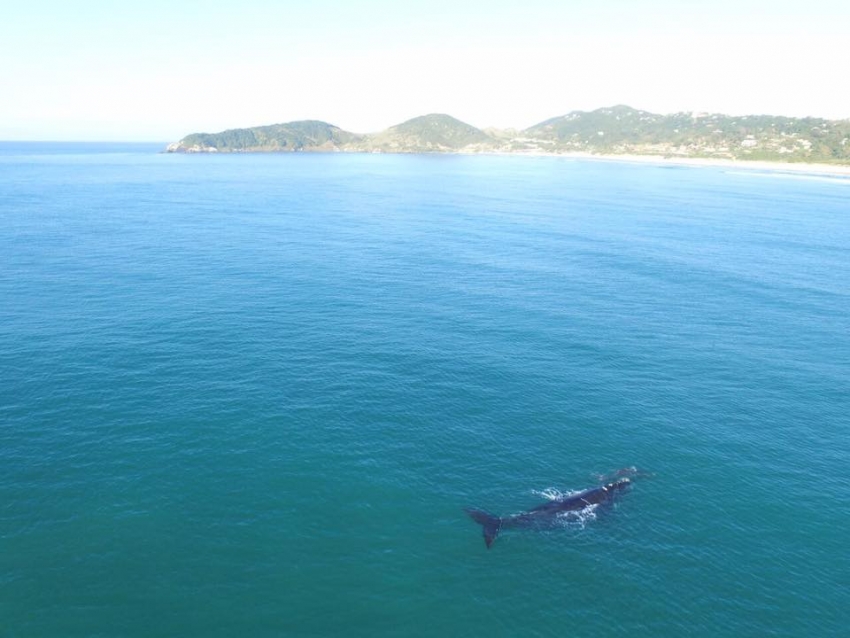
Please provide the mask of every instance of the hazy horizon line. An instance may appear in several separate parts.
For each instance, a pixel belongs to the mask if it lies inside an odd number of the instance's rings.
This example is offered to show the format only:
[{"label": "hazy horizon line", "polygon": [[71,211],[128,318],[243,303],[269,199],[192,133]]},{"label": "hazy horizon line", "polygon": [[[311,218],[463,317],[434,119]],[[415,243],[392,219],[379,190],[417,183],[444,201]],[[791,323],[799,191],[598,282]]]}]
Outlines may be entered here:
[{"label": "hazy horizon line", "polygon": [[834,122],[850,120],[850,116],[842,118],[831,118],[814,115],[797,116],[763,112],[731,113],[719,111],[699,110],[695,109],[665,112],[654,111],[631,106],[624,103],[617,103],[612,105],[598,107],[591,109],[574,109],[542,120],[527,127],[478,126],[444,111],[433,111],[410,117],[380,129],[366,132],[359,132],[320,118],[298,118],[260,124],[241,126],[230,126],[213,131],[198,130],[185,133],[177,140],[164,137],[160,138],[48,138],[20,137],[0,138],[0,143],[82,143],[119,144],[123,143],[144,144],[169,144],[192,134],[217,134],[225,131],[247,129],[311,121],[321,122],[357,135],[370,135],[377,134],[420,117],[432,115],[446,115],[483,131],[490,129],[522,131],[539,125],[549,120],[575,113],[590,113],[601,110],[624,107],[654,115],[667,116],[682,114],[694,114],[717,115],[728,117],[783,117],[791,119],[817,119]]}]

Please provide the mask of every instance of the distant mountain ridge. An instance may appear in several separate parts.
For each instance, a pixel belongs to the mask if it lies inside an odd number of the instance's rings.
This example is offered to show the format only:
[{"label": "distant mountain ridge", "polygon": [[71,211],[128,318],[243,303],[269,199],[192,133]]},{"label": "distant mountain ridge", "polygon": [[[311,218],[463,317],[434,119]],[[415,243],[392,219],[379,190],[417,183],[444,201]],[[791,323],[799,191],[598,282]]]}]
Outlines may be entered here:
[{"label": "distant mountain ridge", "polygon": [[737,116],[703,113],[683,113],[660,115],[619,105],[590,111],[575,111],[545,121],[521,131],[482,130],[445,114],[431,114],[417,117],[374,134],[362,135],[349,132],[324,122],[311,120],[223,131],[215,134],[194,133],[167,147],[167,152],[285,152],[298,151],[329,152],[438,153],[571,153],[652,155],[657,156],[850,164],[850,120],[832,120],[759,115]]}]

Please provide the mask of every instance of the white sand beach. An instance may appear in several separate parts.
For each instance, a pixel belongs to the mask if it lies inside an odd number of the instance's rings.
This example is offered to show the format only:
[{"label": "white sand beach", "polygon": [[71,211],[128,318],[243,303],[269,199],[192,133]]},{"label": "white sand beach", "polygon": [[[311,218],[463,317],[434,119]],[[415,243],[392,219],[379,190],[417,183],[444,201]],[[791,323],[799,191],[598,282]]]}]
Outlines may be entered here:
[{"label": "white sand beach", "polygon": [[716,167],[739,170],[751,170],[803,174],[850,176],[850,165],[836,165],[832,164],[777,162],[703,158],[669,157],[646,155],[611,154],[569,153],[556,154],[563,157],[572,157],[592,160],[655,164],[655,165]]}]

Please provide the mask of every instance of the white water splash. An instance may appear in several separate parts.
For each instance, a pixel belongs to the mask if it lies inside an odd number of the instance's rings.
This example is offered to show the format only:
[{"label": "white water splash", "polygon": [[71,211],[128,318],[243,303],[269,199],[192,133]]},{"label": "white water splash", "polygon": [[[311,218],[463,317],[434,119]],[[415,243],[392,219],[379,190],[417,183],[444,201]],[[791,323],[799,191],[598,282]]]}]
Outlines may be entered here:
[{"label": "white water splash", "polygon": [[531,493],[536,496],[540,496],[548,500],[558,500],[563,498],[563,493],[555,488],[550,487],[542,490],[531,490]]},{"label": "white water splash", "polygon": [[549,487],[542,490],[531,490],[531,493],[536,496],[539,496],[551,501],[562,500],[581,492],[581,490],[562,491],[553,487]]},{"label": "white water splash", "polygon": [[[558,513],[555,518],[556,525],[568,528],[578,528],[582,529],[590,522],[596,520],[597,516],[596,511],[598,508],[598,504],[591,504],[579,510],[572,510]],[[532,495],[539,496],[551,501],[563,500],[582,492],[584,490],[571,490],[563,491],[553,487],[549,487],[541,490],[531,490]]]},{"label": "white water splash", "polygon": [[580,510],[567,511],[559,513],[556,518],[558,522],[565,527],[575,527],[583,529],[588,522],[596,521],[597,517],[596,512],[600,504],[591,504]]}]

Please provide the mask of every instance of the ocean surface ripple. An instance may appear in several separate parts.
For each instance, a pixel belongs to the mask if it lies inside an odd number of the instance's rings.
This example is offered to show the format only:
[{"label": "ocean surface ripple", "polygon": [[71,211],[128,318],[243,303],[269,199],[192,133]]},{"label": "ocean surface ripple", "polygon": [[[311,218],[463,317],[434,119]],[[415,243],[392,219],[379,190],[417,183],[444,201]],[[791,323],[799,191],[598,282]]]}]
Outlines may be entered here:
[{"label": "ocean surface ripple", "polygon": [[[850,184],[708,168],[676,168],[560,158],[309,154],[210,156],[164,155],[147,146],[2,144],[0,152],[0,634],[6,636],[553,636],[839,636],[850,624],[848,459],[850,455]],[[548,497],[594,485],[594,476],[632,465],[649,470],[610,512],[547,532],[507,531],[488,552],[464,506],[504,514],[528,509]]]}]

